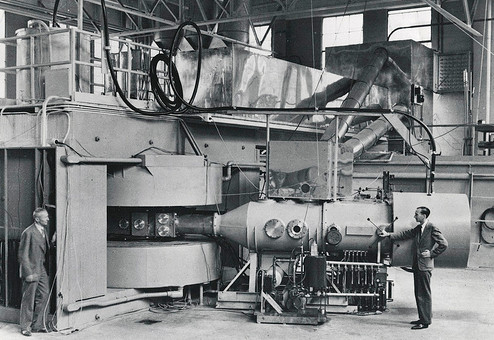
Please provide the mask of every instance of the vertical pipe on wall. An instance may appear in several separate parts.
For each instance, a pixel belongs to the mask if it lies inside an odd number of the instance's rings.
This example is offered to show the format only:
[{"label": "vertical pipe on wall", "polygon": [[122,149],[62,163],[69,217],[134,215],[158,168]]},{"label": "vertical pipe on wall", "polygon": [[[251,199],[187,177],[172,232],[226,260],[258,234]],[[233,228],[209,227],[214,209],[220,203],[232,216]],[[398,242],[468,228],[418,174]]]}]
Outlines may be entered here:
[{"label": "vertical pipe on wall", "polygon": [[4,223],[4,254],[5,262],[4,260],[5,265],[4,270],[5,270],[4,277],[4,289],[5,297],[4,295],[5,306],[8,307],[9,305],[9,300],[8,291],[9,293],[8,280],[8,246],[9,233],[8,226],[8,215],[7,211],[8,207],[8,195],[7,186],[8,182],[7,173],[7,149],[4,149],[3,156],[3,163],[4,167],[3,172],[3,184],[4,190],[2,200],[3,198]]},{"label": "vertical pipe on wall", "polygon": [[[486,53],[486,83],[485,90],[486,100],[486,104],[485,123],[488,124],[490,123],[491,99],[491,64],[492,60],[490,51],[492,47],[492,22],[486,22],[487,27],[486,34],[486,49],[489,53]],[[488,0],[486,5],[487,6],[487,17],[492,17],[492,3]]]},{"label": "vertical pipe on wall", "polygon": [[78,0],[78,11],[77,22],[77,26],[79,30],[83,30],[84,9],[83,4],[84,6],[84,0]]},{"label": "vertical pipe on wall", "polygon": [[270,115],[266,115],[266,164],[265,185],[265,193],[266,197],[269,197],[270,176],[269,171],[270,173],[270,154],[269,150],[270,138],[270,127],[269,123]]},{"label": "vertical pipe on wall", "polygon": [[[335,203],[337,200],[337,196],[338,190],[337,186],[338,182],[338,178],[337,174],[338,168],[338,154],[339,150],[338,146],[339,142],[339,135],[337,132],[334,137],[335,138],[334,149],[334,160],[333,165],[334,163],[333,170],[334,171],[333,178],[333,182],[334,180],[333,187],[333,199]],[[337,114],[335,117],[335,121],[337,128],[339,125],[339,117]]]}]

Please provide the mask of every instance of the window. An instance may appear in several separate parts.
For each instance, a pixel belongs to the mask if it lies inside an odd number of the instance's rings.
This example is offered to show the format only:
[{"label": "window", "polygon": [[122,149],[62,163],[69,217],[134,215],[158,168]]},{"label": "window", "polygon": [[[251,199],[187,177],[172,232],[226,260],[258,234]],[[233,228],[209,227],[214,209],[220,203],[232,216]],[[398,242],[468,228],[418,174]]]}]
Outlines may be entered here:
[{"label": "window", "polygon": [[[406,40],[412,40],[423,43],[427,47],[431,48],[431,7],[423,7],[411,9],[388,11],[388,37],[389,41]],[[420,26],[423,25],[422,27],[410,27],[413,26]]]},{"label": "window", "polygon": [[340,46],[356,44],[361,44],[363,41],[363,14],[357,14],[353,15],[349,15],[323,18],[323,48],[335,46]]},{"label": "window", "polygon": [[[271,32],[272,32],[269,26],[270,25],[263,25],[259,26],[254,27],[257,37],[261,43],[261,46],[263,49],[271,51],[272,50],[271,39]],[[254,33],[254,32],[251,27],[249,31],[249,41],[250,45],[257,45],[256,39]],[[258,50],[257,51],[262,54],[266,54],[270,55],[271,53],[266,52]]]},{"label": "window", "polygon": [[[6,96],[6,76],[5,72],[0,72],[0,98],[5,98]],[[0,10],[0,38],[5,38],[5,12],[4,10]],[[6,53],[5,44],[0,44],[0,68],[2,68],[6,67]]]},{"label": "window", "polygon": [[322,55],[323,66],[326,58],[325,52],[327,47],[342,46],[363,43],[363,14],[355,14],[351,15],[328,17],[323,19],[323,27],[322,46],[323,48]]}]

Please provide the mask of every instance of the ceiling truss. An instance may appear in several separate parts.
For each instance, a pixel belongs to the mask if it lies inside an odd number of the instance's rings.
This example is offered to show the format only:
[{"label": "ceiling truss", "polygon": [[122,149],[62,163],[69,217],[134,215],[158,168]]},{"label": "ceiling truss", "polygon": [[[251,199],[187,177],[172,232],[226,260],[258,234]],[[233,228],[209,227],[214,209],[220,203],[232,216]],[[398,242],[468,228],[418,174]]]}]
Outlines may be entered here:
[{"label": "ceiling truss", "polygon": [[[105,0],[106,7],[111,14],[110,27],[113,36],[130,37],[150,36],[157,32],[176,29],[184,20],[191,20],[201,27],[203,34],[217,36],[216,32],[218,25],[240,21],[248,21],[251,27],[260,24],[269,24],[271,27],[275,20],[282,18],[289,19],[348,14],[370,10],[403,8],[427,4],[436,9],[449,20],[454,20],[467,30],[472,30],[470,16],[466,15],[466,23],[444,11],[438,10],[436,4],[429,0],[334,0],[330,1],[322,0],[301,1],[297,0],[136,0]],[[100,29],[101,0],[61,0],[57,14],[57,21],[90,30]],[[16,14],[47,21],[52,21],[54,0],[0,0],[0,9]],[[462,0],[465,10],[465,14],[469,13],[468,0]],[[263,41],[256,36],[256,42],[259,46]],[[224,39],[235,42],[233,39]]]}]

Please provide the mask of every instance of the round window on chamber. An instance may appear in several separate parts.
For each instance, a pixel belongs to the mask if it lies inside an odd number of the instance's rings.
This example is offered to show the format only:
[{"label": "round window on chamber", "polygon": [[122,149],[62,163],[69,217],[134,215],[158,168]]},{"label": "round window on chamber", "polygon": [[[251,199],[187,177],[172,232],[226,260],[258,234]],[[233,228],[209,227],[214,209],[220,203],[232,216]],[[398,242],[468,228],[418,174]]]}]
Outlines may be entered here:
[{"label": "round window on chamber", "polygon": [[287,226],[287,231],[289,236],[294,239],[299,239],[303,238],[306,234],[308,230],[307,225],[304,221],[296,219],[293,219],[295,220],[290,221]]},{"label": "round window on chamber", "polygon": [[277,219],[271,219],[266,222],[264,226],[264,230],[267,236],[273,239],[277,239],[281,237],[283,234],[285,230],[285,226],[283,222]]}]

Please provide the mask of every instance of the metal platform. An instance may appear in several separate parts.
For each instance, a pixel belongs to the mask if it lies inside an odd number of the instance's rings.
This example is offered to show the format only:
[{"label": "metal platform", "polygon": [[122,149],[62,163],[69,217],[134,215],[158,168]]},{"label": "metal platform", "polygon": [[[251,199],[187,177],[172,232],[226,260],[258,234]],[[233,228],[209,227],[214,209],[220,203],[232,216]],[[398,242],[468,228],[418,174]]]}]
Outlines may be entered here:
[{"label": "metal platform", "polygon": [[275,312],[269,313],[255,313],[257,323],[285,324],[317,325],[324,323],[330,320],[326,315],[321,313],[320,310],[313,308],[308,308],[301,312],[284,312],[280,314]]}]

